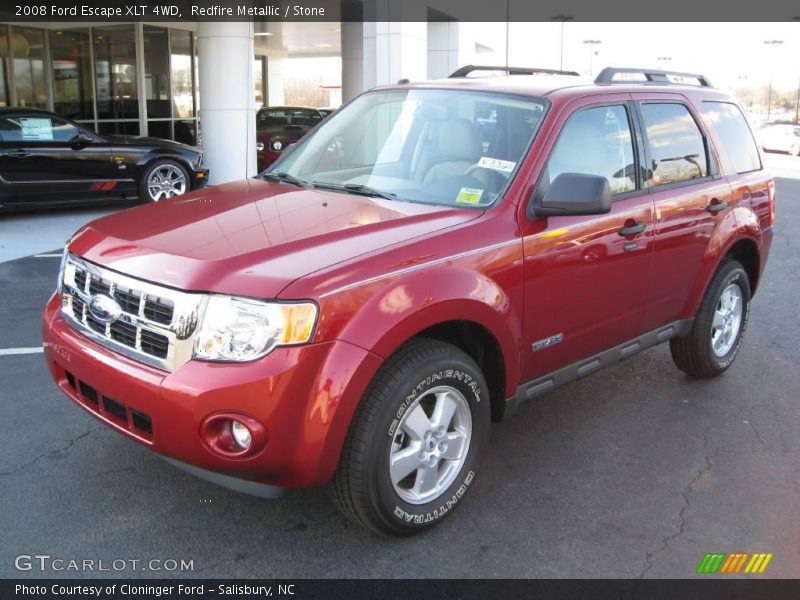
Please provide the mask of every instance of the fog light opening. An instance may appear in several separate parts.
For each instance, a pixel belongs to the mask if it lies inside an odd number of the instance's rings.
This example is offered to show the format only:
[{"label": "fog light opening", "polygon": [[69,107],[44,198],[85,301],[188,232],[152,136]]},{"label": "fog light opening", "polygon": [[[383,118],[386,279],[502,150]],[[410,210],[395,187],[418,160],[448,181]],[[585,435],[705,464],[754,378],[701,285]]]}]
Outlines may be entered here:
[{"label": "fog light opening", "polygon": [[257,420],[245,414],[234,412],[222,412],[207,416],[200,426],[200,437],[206,448],[216,455],[228,459],[245,459],[250,458],[262,450],[267,443],[267,433],[265,427]]}]

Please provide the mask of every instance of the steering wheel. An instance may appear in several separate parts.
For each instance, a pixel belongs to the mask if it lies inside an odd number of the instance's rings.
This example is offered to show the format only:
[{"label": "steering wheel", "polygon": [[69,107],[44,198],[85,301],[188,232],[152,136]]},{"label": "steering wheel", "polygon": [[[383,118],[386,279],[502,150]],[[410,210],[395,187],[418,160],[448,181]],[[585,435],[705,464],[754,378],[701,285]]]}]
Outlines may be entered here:
[{"label": "steering wheel", "polygon": [[498,183],[498,177],[502,178],[502,184],[495,186],[497,188],[489,190],[493,193],[499,192],[500,190],[508,179],[510,174],[485,167],[476,164],[469,167],[465,172],[465,176],[475,176],[474,174],[479,171],[484,171],[489,173],[490,177],[485,180],[477,177],[480,181],[487,181],[493,183]]}]

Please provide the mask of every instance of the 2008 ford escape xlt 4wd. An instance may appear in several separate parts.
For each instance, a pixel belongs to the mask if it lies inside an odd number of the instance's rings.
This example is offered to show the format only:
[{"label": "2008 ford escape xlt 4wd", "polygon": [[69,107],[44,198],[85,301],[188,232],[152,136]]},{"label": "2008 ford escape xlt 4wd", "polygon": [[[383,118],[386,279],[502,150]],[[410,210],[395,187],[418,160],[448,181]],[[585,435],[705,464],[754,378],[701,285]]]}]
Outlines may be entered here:
[{"label": "2008 ford escape xlt 4wd", "polygon": [[477,77],[465,67],[446,80],[386,86],[364,93],[323,122],[257,178],[218,186],[99,219],[80,230],[66,247],[57,290],[46,307],[43,324],[47,363],[59,388],[80,406],[111,427],[199,476],[242,491],[269,497],[282,489],[331,484],[336,502],[353,520],[382,533],[405,535],[425,529],[450,514],[473,485],[491,422],[509,417],[520,403],[667,340],[678,368],[697,378],[725,372],[737,355],[772,237],[775,192],[740,106],[698,75],[606,68],[593,83],[565,74],[515,68],[513,76]]}]

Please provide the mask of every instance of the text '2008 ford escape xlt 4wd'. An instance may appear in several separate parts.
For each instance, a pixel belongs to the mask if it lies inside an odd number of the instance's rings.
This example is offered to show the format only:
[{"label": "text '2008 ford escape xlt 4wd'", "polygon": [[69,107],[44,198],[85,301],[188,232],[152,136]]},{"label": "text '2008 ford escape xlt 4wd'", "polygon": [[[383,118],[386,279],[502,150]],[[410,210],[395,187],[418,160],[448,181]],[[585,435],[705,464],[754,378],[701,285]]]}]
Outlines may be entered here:
[{"label": "text '2008 ford escape xlt 4wd'", "polygon": [[465,67],[446,80],[388,86],[364,93],[322,123],[258,178],[221,185],[100,219],[81,229],[66,247],[57,291],[47,305],[43,324],[47,363],[59,387],[82,408],[113,428],[199,476],[242,491],[269,497],[282,489],[332,483],[334,499],[347,515],[373,530],[398,535],[420,532],[451,513],[473,484],[491,422],[507,418],[521,402],[667,340],[679,369],[704,378],[723,373],[737,356],[772,237],[775,192],[740,106],[701,76],[610,68],[588,83],[569,74],[516,69],[508,76],[476,77]]}]

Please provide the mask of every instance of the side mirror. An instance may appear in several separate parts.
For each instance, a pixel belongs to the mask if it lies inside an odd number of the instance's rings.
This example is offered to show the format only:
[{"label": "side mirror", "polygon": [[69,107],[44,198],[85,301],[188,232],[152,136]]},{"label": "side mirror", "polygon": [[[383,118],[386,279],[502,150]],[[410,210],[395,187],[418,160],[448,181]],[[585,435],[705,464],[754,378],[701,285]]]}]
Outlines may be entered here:
[{"label": "side mirror", "polygon": [[532,212],[534,217],[545,216],[594,215],[608,213],[611,208],[611,195],[608,180],[604,177],[586,174],[572,173],[561,173],[548,187],[537,204],[536,199],[536,192],[532,198],[528,213]]},{"label": "side mirror", "polygon": [[94,138],[84,132],[79,132],[72,140],[72,144],[73,148],[82,148],[94,142]]}]

